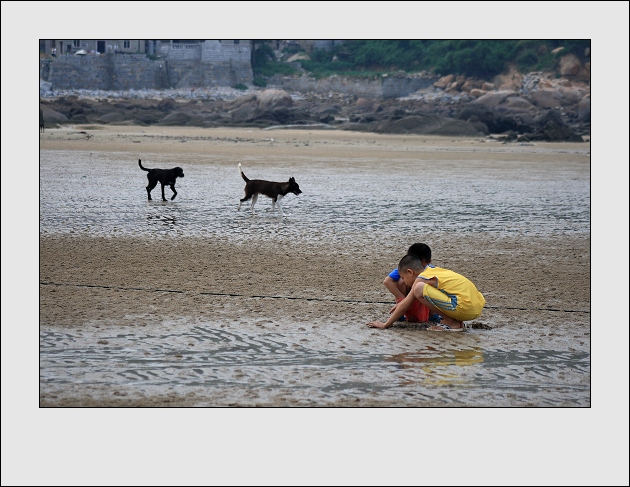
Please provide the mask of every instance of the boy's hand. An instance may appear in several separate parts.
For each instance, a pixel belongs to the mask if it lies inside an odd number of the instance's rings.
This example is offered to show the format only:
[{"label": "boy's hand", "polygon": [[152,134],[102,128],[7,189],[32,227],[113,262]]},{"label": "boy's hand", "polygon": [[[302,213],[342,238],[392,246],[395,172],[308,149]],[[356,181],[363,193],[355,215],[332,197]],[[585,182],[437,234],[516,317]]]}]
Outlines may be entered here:
[{"label": "boy's hand", "polygon": [[368,327],[384,329],[387,328],[386,323],[376,321],[378,322],[371,322],[367,324]]}]

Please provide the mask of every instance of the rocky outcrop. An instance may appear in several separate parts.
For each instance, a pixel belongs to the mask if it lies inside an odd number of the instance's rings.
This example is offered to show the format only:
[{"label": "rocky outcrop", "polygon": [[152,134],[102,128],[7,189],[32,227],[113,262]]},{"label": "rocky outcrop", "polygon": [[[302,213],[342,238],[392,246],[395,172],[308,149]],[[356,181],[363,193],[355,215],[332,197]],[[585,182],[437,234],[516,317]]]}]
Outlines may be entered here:
[{"label": "rocky outcrop", "polygon": [[227,112],[232,123],[239,124],[282,124],[295,123],[302,120],[313,121],[309,115],[302,111],[293,107],[293,101],[290,95],[286,92],[282,90],[266,90],[260,93],[248,95],[238,98],[232,102]]},{"label": "rocky outcrop", "polygon": [[490,81],[450,75],[438,79],[433,85],[405,97],[383,99],[358,97],[347,93],[332,92],[325,95],[312,92],[291,94],[282,90],[253,90],[245,92],[206,89],[119,93],[91,94],[85,96],[69,95],[42,98],[41,104],[48,123],[104,123],[149,125],[218,126],[252,126],[261,127],[326,125],[333,128],[384,133],[417,134],[456,136],[478,136],[490,134],[505,134],[506,140],[581,140],[581,135],[590,135],[590,86],[577,75],[572,79],[551,77],[544,73],[520,74],[514,70]]}]

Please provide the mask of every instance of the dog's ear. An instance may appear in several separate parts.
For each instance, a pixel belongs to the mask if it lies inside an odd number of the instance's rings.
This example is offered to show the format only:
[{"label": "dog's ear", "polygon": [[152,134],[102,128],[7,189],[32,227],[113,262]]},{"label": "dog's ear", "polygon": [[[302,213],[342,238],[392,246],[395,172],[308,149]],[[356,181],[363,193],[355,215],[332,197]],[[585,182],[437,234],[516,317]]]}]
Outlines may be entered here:
[{"label": "dog's ear", "polygon": [[290,177],[289,182],[295,182],[295,181],[294,177]]}]

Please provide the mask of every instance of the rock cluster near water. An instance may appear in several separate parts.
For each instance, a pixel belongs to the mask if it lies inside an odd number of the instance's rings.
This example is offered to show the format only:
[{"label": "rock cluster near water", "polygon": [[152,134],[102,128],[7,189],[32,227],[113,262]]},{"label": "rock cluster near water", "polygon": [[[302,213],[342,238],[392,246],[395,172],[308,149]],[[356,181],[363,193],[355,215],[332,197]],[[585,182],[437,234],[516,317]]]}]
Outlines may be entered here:
[{"label": "rock cluster near water", "polygon": [[325,128],[382,133],[463,136],[502,134],[506,140],[582,141],[584,135],[590,135],[590,84],[574,75],[572,80],[565,78],[553,79],[541,73],[520,74],[513,72],[496,78],[492,82],[447,76],[437,79],[431,88],[421,90],[406,97],[391,99],[368,99],[346,94],[289,93],[274,89],[251,89],[244,91],[228,88],[163,90],[132,90],[121,92],[109,92],[85,90],[67,91],[52,91],[44,83],[40,92],[40,103],[47,125],[72,124],[172,125],[209,127],[232,126],[272,127],[281,126]]}]

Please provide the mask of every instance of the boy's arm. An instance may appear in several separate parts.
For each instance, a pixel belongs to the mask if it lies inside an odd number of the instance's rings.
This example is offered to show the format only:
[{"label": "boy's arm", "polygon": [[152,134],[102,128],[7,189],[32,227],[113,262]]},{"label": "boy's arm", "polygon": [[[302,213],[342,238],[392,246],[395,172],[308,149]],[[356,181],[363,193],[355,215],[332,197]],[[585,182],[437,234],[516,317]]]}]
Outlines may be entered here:
[{"label": "boy's arm", "polygon": [[380,322],[371,322],[366,325],[369,327],[379,328],[383,329],[391,327],[399,318],[405,314],[407,310],[411,307],[415,298],[414,294],[411,291],[404,299],[404,300],[397,304],[393,309],[392,313],[386,323]]},{"label": "boy's arm", "polygon": [[397,300],[405,297],[398,287],[396,281],[394,281],[389,275],[384,279],[383,284],[394,296]]}]

